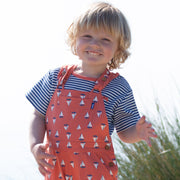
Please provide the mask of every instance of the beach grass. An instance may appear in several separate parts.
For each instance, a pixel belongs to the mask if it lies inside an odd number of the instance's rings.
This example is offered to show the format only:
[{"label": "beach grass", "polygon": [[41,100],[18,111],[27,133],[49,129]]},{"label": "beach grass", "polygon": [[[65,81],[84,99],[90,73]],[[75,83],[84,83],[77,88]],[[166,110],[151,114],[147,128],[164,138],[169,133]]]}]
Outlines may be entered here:
[{"label": "beach grass", "polygon": [[152,147],[148,147],[146,143],[143,141],[136,143],[132,144],[128,144],[124,143],[117,139],[118,146],[123,154],[116,155],[119,169],[119,175],[118,180],[129,180],[180,180],[180,118],[177,110],[175,108],[173,114],[169,115],[162,109],[160,105],[156,101],[156,110],[157,112],[155,116],[149,117],[146,116],[148,121],[152,122],[154,128],[155,128],[158,138],[156,139],[152,139]]}]

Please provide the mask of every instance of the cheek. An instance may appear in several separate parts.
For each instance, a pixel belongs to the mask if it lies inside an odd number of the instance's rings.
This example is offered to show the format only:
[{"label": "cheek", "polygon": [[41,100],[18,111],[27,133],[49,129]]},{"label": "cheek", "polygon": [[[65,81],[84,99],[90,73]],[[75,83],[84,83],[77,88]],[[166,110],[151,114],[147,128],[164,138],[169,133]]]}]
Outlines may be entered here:
[{"label": "cheek", "polygon": [[114,55],[116,51],[114,48],[115,47],[110,47],[106,49],[107,54],[112,57],[114,57]]},{"label": "cheek", "polygon": [[112,50],[113,58],[117,53],[118,49],[117,46],[113,46]]},{"label": "cheek", "polygon": [[79,56],[80,59],[83,53],[83,48],[84,50],[83,45],[81,42],[82,41],[77,41],[76,44],[76,55]]},{"label": "cheek", "polygon": [[83,48],[83,42],[79,40],[76,42],[76,49],[78,50],[79,48],[79,50]]},{"label": "cheek", "polygon": [[80,49],[80,45],[78,41],[77,41],[75,45],[76,56],[78,54]]}]

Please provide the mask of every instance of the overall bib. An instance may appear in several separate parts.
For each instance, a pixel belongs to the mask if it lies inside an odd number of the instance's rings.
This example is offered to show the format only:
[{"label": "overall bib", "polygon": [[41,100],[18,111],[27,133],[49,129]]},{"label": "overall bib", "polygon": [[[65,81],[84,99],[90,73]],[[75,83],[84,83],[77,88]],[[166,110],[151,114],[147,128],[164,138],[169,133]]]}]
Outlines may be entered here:
[{"label": "overall bib", "polygon": [[59,78],[58,85],[52,97],[46,113],[46,118],[47,140],[49,145],[48,152],[55,155],[58,159],[54,160],[49,160],[49,163],[55,164],[55,166],[51,174],[45,176],[45,180],[117,180],[117,174],[118,170],[111,139],[109,132],[109,127],[104,105],[104,100],[108,101],[109,100],[101,95],[101,91],[110,81],[118,76],[118,74],[111,73],[106,69],[104,73],[98,78],[93,89],[89,92],[64,89],[64,86],[68,78],[77,66],[72,66],[70,67],[66,66],[60,70],[58,78]]}]

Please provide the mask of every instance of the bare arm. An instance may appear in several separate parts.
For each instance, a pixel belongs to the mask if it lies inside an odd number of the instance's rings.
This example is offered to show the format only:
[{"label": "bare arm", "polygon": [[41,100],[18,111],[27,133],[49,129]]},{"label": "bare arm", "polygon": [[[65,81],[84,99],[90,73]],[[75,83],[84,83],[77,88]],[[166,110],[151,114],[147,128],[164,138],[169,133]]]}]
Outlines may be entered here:
[{"label": "bare arm", "polygon": [[33,147],[37,144],[43,143],[44,138],[45,134],[45,124],[44,122],[45,116],[44,116],[37,111],[35,110],[33,114],[33,115],[30,125],[30,147],[32,152]]},{"label": "bare arm", "polygon": [[46,130],[45,125],[44,119],[45,121],[45,117],[37,111],[35,109],[30,125],[30,145],[31,151],[33,155],[39,166],[39,171],[40,171],[42,175],[49,174],[52,168],[53,170],[54,166],[48,163],[47,160],[48,159],[56,159],[56,156],[47,153],[46,150],[48,147],[47,145],[43,144],[45,134]]},{"label": "bare arm", "polygon": [[120,139],[124,142],[129,143],[133,143],[138,142],[142,140],[145,140],[150,147],[151,145],[150,137],[156,138],[158,136],[155,133],[154,129],[152,128],[152,124],[146,121],[145,120],[145,116],[141,117],[143,118],[140,118],[136,125],[131,127],[124,131],[118,133]]}]

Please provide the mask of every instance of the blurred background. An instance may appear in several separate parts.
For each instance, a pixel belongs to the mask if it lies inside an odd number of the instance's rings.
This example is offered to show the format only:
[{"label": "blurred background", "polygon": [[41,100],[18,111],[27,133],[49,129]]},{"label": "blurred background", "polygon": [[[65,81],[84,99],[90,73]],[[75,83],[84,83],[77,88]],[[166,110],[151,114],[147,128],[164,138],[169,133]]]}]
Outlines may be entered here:
[{"label": "blurred background", "polygon": [[[74,1],[66,0],[55,0],[51,1],[43,0],[33,0],[29,1],[25,0],[8,0],[4,1],[0,1],[0,84],[1,82],[0,92],[0,180],[38,180],[43,179],[37,170],[37,166],[29,150],[28,137],[28,131],[29,121],[33,108],[25,98],[26,92],[49,70],[60,66],[65,63],[72,63],[77,60],[77,57],[73,56],[69,48],[66,44],[66,30],[76,16],[91,3],[97,1],[93,0],[78,0]],[[180,103],[180,73],[179,69],[180,65],[180,55],[179,51],[180,33],[180,25],[179,21],[180,13],[178,0],[112,0],[105,2],[109,2],[120,9],[126,17],[129,23],[132,33],[132,37],[131,56],[123,66],[117,71],[128,80],[133,90],[137,105],[141,114],[148,114],[152,115],[156,113],[156,107],[155,100],[158,100],[168,116],[172,114],[175,108],[179,107]],[[118,153],[118,146],[115,151]]]}]

